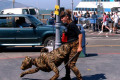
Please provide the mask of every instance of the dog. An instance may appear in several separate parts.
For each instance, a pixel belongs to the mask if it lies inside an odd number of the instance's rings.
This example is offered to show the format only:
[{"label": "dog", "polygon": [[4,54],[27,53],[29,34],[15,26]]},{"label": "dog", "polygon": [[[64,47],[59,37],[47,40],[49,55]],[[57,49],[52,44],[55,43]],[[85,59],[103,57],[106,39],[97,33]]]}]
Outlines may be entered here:
[{"label": "dog", "polygon": [[[30,74],[38,72],[40,70],[47,72],[53,71],[54,73],[55,71],[55,75],[49,80],[56,80],[59,76],[59,71],[57,67],[61,65],[63,61],[66,64],[75,54],[77,51],[78,44],[78,40],[75,41],[70,43],[66,43],[62,45],[58,48],[50,52],[48,52],[48,50],[44,48],[41,52],[42,52],[39,57],[33,59],[33,58],[27,56],[22,62],[21,67],[22,70],[24,70],[28,69],[32,67],[33,64],[34,66],[35,64],[36,68],[31,69],[21,73],[20,77],[22,77],[26,75],[26,74]],[[77,77],[78,80],[82,80],[82,77],[79,71],[75,65],[76,62],[79,56],[79,54],[77,54],[73,60],[72,58],[72,62],[71,60],[66,67],[65,65],[66,71],[66,75],[64,78],[62,79],[67,80],[71,79],[70,76],[66,76],[68,75],[70,74],[69,72],[69,68],[74,72]]]}]

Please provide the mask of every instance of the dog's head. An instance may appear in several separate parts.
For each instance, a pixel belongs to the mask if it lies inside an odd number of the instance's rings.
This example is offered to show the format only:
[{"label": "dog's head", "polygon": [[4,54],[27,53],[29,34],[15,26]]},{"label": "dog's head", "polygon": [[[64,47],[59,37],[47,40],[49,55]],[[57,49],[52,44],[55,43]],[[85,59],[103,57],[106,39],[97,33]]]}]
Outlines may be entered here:
[{"label": "dog's head", "polygon": [[43,48],[42,47],[41,52],[47,52],[50,51],[46,48]]},{"label": "dog's head", "polygon": [[24,60],[22,61],[21,68],[23,70],[25,70],[32,67],[32,58],[27,56],[26,56]]}]

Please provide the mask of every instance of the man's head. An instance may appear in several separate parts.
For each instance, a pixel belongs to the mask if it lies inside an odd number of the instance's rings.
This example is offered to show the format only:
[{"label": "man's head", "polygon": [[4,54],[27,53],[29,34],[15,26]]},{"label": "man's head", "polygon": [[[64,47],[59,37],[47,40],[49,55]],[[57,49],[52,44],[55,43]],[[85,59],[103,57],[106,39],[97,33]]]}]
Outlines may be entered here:
[{"label": "man's head", "polygon": [[19,17],[19,19],[21,22],[25,22],[25,18],[23,17]]},{"label": "man's head", "polygon": [[105,11],[103,14],[104,15],[106,15]]},{"label": "man's head", "polygon": [[116,16],[118,12],[115,12]]},{"label": "man's head", "polygon": [[61,21],[64,23],[68,23],[69,20],[70,22],[71,18],[71,11],[69,10],[65,10],[67,11],[62,11],[60,15]]},{"label": "man's head", "polygon": [[25,70],[32,67],[32,58],[27,56],[26,56],[24,60],[22,61],[21,68],[23,70]]}]

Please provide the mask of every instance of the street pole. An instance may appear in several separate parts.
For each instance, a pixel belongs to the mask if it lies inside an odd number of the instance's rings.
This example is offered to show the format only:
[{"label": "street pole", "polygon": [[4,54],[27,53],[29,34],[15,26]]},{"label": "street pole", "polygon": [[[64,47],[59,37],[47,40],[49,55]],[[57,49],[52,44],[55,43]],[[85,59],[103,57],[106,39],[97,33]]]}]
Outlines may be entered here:
[{"label": "street pole", "polygon": [[13,0],[13,4],[12,6],[14,9],[14,6],[15,0]]},{"label": "street pole", "polygon": [[[60,27],[61,25],[60,20],[60,16],[58,15],[56,15],[56,25],[55,23],[56,30],[55,43],[55,48],[57,48],[61,45],[60,34]],[[57,5],[60,7],[60,0],[55,0],[57,1],[56,4]]]},{"label": "street pole", "polygon": [[72,1],[72,17],[71,15],[73,21],[73,0]]}]

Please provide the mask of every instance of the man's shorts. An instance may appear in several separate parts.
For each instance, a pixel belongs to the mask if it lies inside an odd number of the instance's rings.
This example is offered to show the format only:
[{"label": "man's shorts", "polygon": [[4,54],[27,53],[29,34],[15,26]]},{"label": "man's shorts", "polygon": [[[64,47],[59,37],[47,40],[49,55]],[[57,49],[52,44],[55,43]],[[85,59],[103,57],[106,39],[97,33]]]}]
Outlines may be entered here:
[{"label": "man's shorts", "polygon": [[118,27],[118,23],[114,23],[114,27]]},{"label": "man's shorts", "polygon": [[103,24],[101,25],[107,26],[107,21],[103,22]]}]

